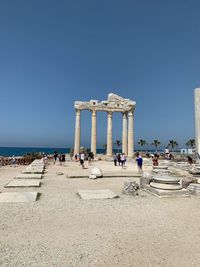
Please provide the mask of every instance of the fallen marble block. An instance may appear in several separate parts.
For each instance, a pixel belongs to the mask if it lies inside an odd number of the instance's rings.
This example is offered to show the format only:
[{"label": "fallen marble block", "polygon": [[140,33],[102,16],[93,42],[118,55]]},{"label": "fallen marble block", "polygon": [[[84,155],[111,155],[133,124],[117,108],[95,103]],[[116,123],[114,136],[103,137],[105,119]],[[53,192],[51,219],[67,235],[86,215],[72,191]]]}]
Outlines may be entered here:
[{"label": "fallen marble block", "polygon": [[97,177],[95,178],[99,178],[103,177],[103,174],[101,169],[96,167],[94,168],[92,168],[90,174],[90,175],[95,176]]},{"label": "fallen marble block", "polygon": [[16,179],[10,182],[6,185],[4,186],[5,188],[18,187],[39,187],[41,183],[40,181],[36,180],[26,180]]},{"label": "fallen marble block", "polygon": [[35,173],[31,174],[25,174],[23,173],[18,175],[14,178],[17,179],[42,179],[42,174],[33,174]]},{"label": "fallen marble block", "polygon": [[164,165],[159,165],[157,166],[153,166],[153,169],[156,170],[167,170],[168,168],[168,166]]},{"label": "fallen marble block", "polygon": [[191,183],[198,183],[198,179],[194,177],[185,177],[181,179],[181,183],[183,188],[187,188]]},{"label": "fallen marble block", "polygon": [[118,198],[119,196],[115,194],[115,193],[108,189],[103,189],[99,190],[80,190],[78,191],[78,195],[79,195],[81,199],[87,200],[94,199],[109,199]]},{"label": "fallen marble block", "polygon": [[187,187],[187,188],[191,194],[198,196],[200,196],[200,184],[192,183]]},{"label": "fallen marble block", "polygon": [[37,200],[38,192],[3,192],[5,193],[0,193],[0,203],[9,203],[26,202],[33,202]]},{"label": "fallen marble block", "polygon": [[200,176],[200,170],[198,169],[190,169],[189,172],[191,174],[195,176],[195,175]]}]

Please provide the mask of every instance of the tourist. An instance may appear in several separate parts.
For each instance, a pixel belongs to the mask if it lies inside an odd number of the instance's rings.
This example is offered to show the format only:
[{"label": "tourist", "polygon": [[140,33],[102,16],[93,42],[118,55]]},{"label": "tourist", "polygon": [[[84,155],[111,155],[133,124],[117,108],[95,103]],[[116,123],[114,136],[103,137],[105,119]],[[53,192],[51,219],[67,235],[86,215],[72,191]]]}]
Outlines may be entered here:
[{"label": "tourist", "polygon": [[54,165],[56,163],[58,156],[58,154],[56,150],[54,153],[54,157],[53,155],[54,159]]},{"label": "tourist", "polygon": [[76,154],[74,155],[75,161],[77,161],[78,155]]},{"label": "tourist", "polygon": [[191,165],[193,162],[192,157],[188,156],[187,157],[188,163]]},{"label": "tourist", "polygon": [[82,167],[83,169],[84,167],[84,163],[85,157],[84,153],[81,153],[80,158],[80,163]]},{"label": "tourist", "polygon": [[115,154],[113,154],[114,165],[117,166],[117,155]]},{"label": "tourist", "polygon": [[65,166],[66,157],[65,159],[65,154],[63,153],[61,157],[61,160]]},{"label": "tourist", "polygon": [[119,167],[121,163],[121,156],[119,152],[117,156]]},{"label": "tourist", "polygon": [[62,165],[62,155],[60,154],[59,153],[58,157],[60,165]]},{"label": "tourist", "polygon": [[125,168],[126,157],[124,153],[123,152],[120,158],[121,163],[122,165],[122,169]]},{"label": "tourist", "polygon": [[142,173],[142,168],[143,160],[141,156],[140,157],[139,152],[137,152],[136,155],[136,160],[138,168],[138,172],[141,173]]},{"label": "tourist", "polygon": [[16,159],[14,155],[12,157],[11,163],[12,165],[10,166],[15,167],[16,167]]},{"label": "tourist", "polygon": [[158,166],[159,165],[158,160],[158,155],[156,153],[152,159],[153,165],[154,166]]}]

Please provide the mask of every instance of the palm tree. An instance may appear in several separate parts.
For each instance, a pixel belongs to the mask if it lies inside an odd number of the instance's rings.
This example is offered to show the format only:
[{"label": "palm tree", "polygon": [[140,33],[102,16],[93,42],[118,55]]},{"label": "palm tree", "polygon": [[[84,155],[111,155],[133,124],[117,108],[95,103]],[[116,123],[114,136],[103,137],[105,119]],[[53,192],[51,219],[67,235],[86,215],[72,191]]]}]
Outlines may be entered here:
[{"label": "palm tree", "polygon": [[103,144],[103,147],[105,150],[104,154],[106,154],[107,146],[107,144]]},{"label": "palm tree", "polygon": [[186,146],[191,147],[193,150],[195,146],[195,139],[189,139],[186,144]]},{"label": "palm tree", "polygon": [[152,140],[154,141],[150,144],[153,146],[155,146],[155,147],[157,151],[157,147],[162,143],[158,140]]},{"label": "palm tree", "polygon": [[114,144],[115,145],[116,145],[118,149],[118,153],[119,153],[119,149],[122,144],[123,143],[119,140],[116,140]]},{"label": "palm tree", "polygon": [[173,140],[169,140],[168,148],[169,147],[171,146],[172,150],[177,146],[178,146],[178,145],[177,141]]},{"label": "palm tree", "polygon": [[146,142],[146,141],[142,139],[141,138],[138,142],[138,143],[141,147],[141,150],[143,146],[148,144]]}]

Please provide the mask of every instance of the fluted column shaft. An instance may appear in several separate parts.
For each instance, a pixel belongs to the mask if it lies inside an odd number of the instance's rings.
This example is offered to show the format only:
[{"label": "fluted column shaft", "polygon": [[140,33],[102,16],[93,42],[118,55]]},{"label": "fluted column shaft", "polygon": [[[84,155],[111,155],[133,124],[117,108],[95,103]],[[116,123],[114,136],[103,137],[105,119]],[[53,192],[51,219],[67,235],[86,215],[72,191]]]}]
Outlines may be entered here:
[{"label": "fluted column shaft", "polygon": [[200,156],[200,88],[196,88],[194,92],[194,96],[195,110],[195,140],[196,154],[197,152]]},{"label": "fluted column shaft", "polygon": [[81,110],[77,109],[76,110],[76,114],[75,129],[75,134],[74,149],[74,154],[78,154],[80,151],[80,140],[81,124]]},{"label": "fluted column shaft", "polygon": [[107,156],[110,156],[108,157],[112,156],[112,112],[108,112],[107,115]]},{"label": "fluted column shaft", "polygon": [[128,156],[132,157],[133,155],[134,142],[133,141],[134,136],[133,135],[133,111],[129,111],[128,114]]},{"label": "fluted column shaft", "polygon": [[127,154],[127,113],[123,113],[123,123],[122,138],[122,154],[123,152],[126,156]]},{"label": "fluted column shaft", "polygon": [[91,153],[92,151],[95,156],[96,154],[96,130],[97,132],[96,127],[96,112],[94,109],[92,112],[92,119],[91,134]]}]

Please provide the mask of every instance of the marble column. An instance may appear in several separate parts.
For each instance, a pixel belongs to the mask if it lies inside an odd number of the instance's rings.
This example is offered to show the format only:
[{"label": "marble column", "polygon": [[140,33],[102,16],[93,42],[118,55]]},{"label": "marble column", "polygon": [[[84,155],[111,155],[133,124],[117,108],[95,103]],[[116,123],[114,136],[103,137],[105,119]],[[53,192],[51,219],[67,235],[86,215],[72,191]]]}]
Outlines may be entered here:
[{"label": "marble column", "polygon": [[107,112],[107,156],[111,157],[112,155],[112,112]]},{"label": "marble column", "polygon": [[133,150],[134,146],[133,137],[134,139],[133,132],[133,111],[129,111],[128,114],[128,156],[131,157],[133,156]]},{"label": "marble column", "polygon": [[75,134],[74,149],[74,155],[79,153],[80,151],[80,136],[81,120],[81,111],[80,109],[76,109],[76,114],[75,129]]},{"label": "marble column", "polygon": [[198,153],[197,157],[199,160],[200,152],[200,88],[196,88],[194,92],[194,96],[195,110],[195,141],[196,153]]},{"label": "marble column", "polygon": [[92,112],[92,119],[91,134],[91,153],[92,151],[95,156],[96,154],[96,130],[97,132],[96,125],[96,112],[94,109]]},{"label": "marble column", "polygon": [[125,112],[121,114],[123,114],[123,123],[122,138],[122,154],[123,152],[126,156],[127,154],[127,113]]}]

